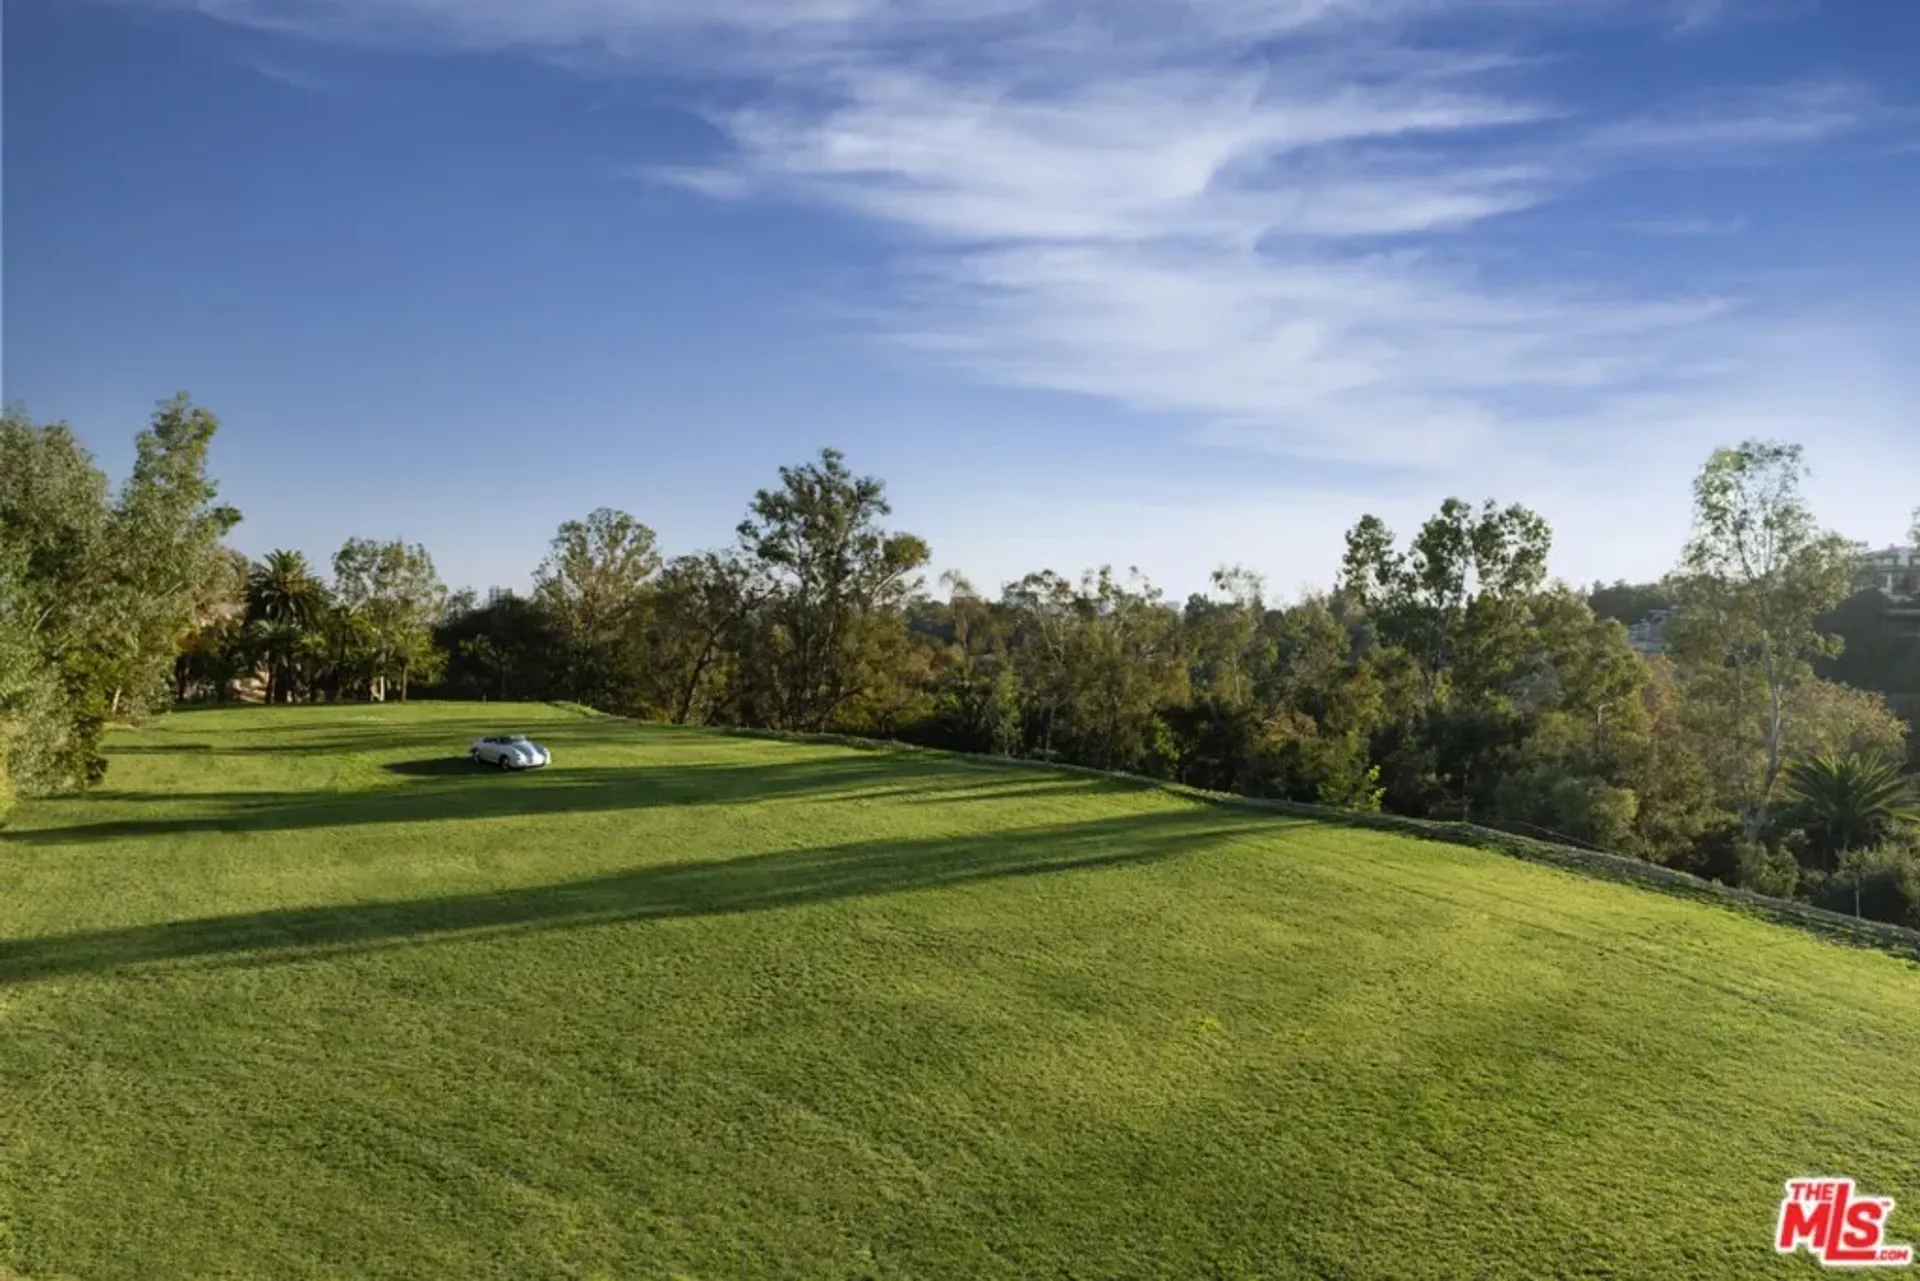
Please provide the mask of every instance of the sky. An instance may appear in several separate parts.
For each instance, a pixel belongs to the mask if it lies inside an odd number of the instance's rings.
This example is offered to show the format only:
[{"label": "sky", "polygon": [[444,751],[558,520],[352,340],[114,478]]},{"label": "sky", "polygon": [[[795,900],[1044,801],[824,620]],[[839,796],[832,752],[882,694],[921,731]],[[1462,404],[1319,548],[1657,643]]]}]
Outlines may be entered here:
[{"label": "sky", "polygon": [[1554,572],[1572,581],[1654,578],[1672,566],[1687,532],[1690,479],[1713,448],[1756,436],[1804,443],[1818,515],[1851,537],[1884,545],[1901,537],[1920,491],[1920,4],[1879,0],[115,0],[9,0],[4,25],[3,396],[38,420],[67,420],[115,475],[155,402],[184,389],[223,419],[212,460],[245,552],[295,547],[323,564],[349,535],[425,542],[452,585],[524,587],[558,523],[607,505],[633,512],[672,554],[726,544],[753,491],[828,445],[888,484],[893,524],[929,539],[934,561],[989,589],[1037,568],[1137,567],[1177,599],[1232,562],[1262,572],[1277,595],[1332,585],[1345,528],[1372,511],[1405,536],[1447,496],[1528,503],[1555,527]]}]

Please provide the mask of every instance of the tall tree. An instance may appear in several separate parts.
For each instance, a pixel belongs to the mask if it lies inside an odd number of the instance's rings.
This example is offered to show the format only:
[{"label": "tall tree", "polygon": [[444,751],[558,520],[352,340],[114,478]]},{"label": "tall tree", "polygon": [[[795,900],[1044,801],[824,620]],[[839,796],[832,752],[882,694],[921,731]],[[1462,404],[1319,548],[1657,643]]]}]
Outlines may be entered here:
[{"label": "tall tree", "polygon": [[424,545],[408,545],[398,539],[382,543],[352,538],[334,556],[335,599],[355,620],[354,645],[363,655],[360,664],[369,695],[383,699],[389,682],[397,683],[401,700],[405,700],[413,673],[434,668],[439,652],[433,637],[445,607],[447,592]]},{"label": "tall tree", "polygon": [[449,657],[442,692],[453,697],[507,700],[543,700],[566,696],[560,664],[566,644],[551,616],[534,601],[508,591],[494,591],[483,606],[464,593],[466,600],[451,601],[435,633],[435,643]]},{"label": "tall tree", "polygon": [[220,573],[225,553],[219,539],[240,520],[236,509],[216,503],[217,487],[207,473],[207,453],[219,425],[216,417],[181,393],[157,407],[149,427],[136,437],[136,462],[109,515],[106,543],[109,610],[105,628],[109,646],[100,659],[101,677],[107,689],[109,713],[118,716],[138,712],[169,691],[171,670],[180,645],[193,631],[197,607],[210,581]]},{"label": "tall tree", "polygon": [[678,725],[708,720],[726,700],[729,679],[737,674],[733,666],[747,656],[746,625],[766,589],[749,564],[732,551],[681,556],[668,563],[655,582],[647,634],[650,666],[657,676],[651,704]]},{"label": "tall tree", "polygon": [[1734,775],[1735,801],[1747,840],[1758,840],[1763,831],[1785,760],[1790,693],[1811,676],[1811,660],[1837,652],[1838,640],[1819,631],[1816,622],[1844,599],[1852,576],[1852,546],[1819,526],[1800,492],[1806,471],[1800,446],[1766,441],[1751,441],[1713,453],[1694,483],[1694,525],[1677,580],[1681,608],[1672,633],[1674,650],[1691,680],[1714,688],[1716,703],[1727,709],[1732,750],[1751,749],[1758,763]]},{"label": "tall tree", "polygon": [[196,598],[217,556],[219,536],[239,517],[214,503],[215,487],[206,475],[206,453],[218,422],[181,396],[162,405],[136,440],[134,465],[126,483],[111,497],[107,480],[65,424],[38,425],[12,410],[0,418],[0,576],[0,647],[7,650],[11,692],[0,694],[0,738],[8,742],[9,775],[25,791],[83,785],[105,772],[97,741],[109,719],[135,717],[168,694],[168,676],[178,645],[191,629]]},{"label": "tall tree", "polygon": [[930,557],[925,542],[916,536],[885,530],[880,521],[891,513],[880,479],[852,475],[838,450],[823,449],[815,462],[780,469],[780,487],[759,490],[737,532],[741,553],[767,584],[766,636],[772,683],[769,708],[783,727],[824,730],[845,705],[877,682],[874,659],[905,626],[899,607],[920,585],[916,575]]},{"label": "tall tree", "polygon": [[624,511],[600,507],[582,521],[568,521],[559,528],[536,575],[534,597],[566,638],[566,679],[569,697],[610,710],[631,711],[640,695],[642,675],[637,669],[649,582],[661,567],[654,531]]},{"label": "tall tree", "polygon": [[40,425],[9,409],[0,419],[0,661],[0,738],[4,740],[11,786],[26,794],[79,785],[105,766],[96,745],[108,711],[88,678],[87,659],[100,642],[107,603],[105,573],[109,482],[69,428],[60,423]]},{"label": "tall tree", "polygon": [[248,634],[267,671],[266,701],[271,702],[291,701],[294,694],[303,637],[321,628],[331,604],[327,584],[313,572],[303,553],[277,548],[252,568],[247,593]]},{"label": "tall tree", "polygon": [[1477,512],[1461,499],[1449,498],[1413,539],[1406,554],[1396,551],[1391,531],[1376,517],[1367,515],[1349,532],[1341,577],[1342,593],[1366,609],[1386,642],[1404,649],[1419,665],[1429,706],[1446,703],[1455,685],[1477,694],[1493,687],[1518,657],[1519,628],[1526,601],[1544,582],[1552,535],[1544,519],[1518,504],[1501,510],[1490,500]]}]

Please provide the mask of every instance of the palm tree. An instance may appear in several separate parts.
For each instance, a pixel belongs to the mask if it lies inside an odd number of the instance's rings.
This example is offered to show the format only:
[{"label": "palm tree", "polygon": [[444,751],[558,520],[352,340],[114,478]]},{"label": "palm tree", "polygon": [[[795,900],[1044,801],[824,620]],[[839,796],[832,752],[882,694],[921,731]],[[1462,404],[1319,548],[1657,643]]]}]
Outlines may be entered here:
[{"label": "palm tree", "polygon": [[311,569],[301,552],[276,549],[251,569],[248,582],[247,601],[249,623],[253,624],[268,668],[268,702],[291,698],[291,675],[302,636],[322,623],[328,604],[327,586]]},{"label": "palm tree", "polygon": [[250,616],[275,624],[288,623],[304,628],[317,622],[327,602],[328,593],[324,582],[314,574],[302,552],[275,549],[251,569],[248,582],[248,607]]},{"label": "palm tree", "polygon": [[[1865,756],[1855,753],[1842,757],[1829,754],[1796,763],[1788,772],[1788,792],[1793,802],[1795,816],[1830,866],[1837,866],[1850,851],[1867,849],[1884,842],[1901,823],[1920,824],[1920,810],[1910,785],[1894,762],[1879,756]],[[1859,915],[1859,885],[1855,882],[1855,907]]]}]

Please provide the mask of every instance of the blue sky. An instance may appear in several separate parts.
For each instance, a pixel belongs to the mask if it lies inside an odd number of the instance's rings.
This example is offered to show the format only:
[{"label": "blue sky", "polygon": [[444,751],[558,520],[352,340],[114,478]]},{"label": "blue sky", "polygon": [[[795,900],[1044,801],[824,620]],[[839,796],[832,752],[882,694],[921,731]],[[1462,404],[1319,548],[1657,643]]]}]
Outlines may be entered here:
[{"label": "blue sky", "polygon": [[1177,595],[1229,560],[1262,570],[1281,594],[1332,579],[1342,530],[1370,510],[1406,531],[1448,494],[1534,504],[1557,528],[1555,571],[1575,580],[1660,574],[1685,536],[1688,479],[1712,446],[1755,434],[1806,443],[1822,516],[1855,538],[1892,542],[1920,497],[1920,147],[1920,4],[1799,0],[912,0],[12,0],[5,13],[4,396],[39,418],[68,419],[116,472],[153,401],[184,388],[224,417],[215,463],[249,552],[293,545],[322,560],[350,534],[424,541],[455,585],[523,585],[557,523],[604,504],[632,510],[675,552],[724,543],[753,489],[828,443],[888,481],[898,524],[930,538],[936,561],[990,587],[1036,567],[1139,566]]}]

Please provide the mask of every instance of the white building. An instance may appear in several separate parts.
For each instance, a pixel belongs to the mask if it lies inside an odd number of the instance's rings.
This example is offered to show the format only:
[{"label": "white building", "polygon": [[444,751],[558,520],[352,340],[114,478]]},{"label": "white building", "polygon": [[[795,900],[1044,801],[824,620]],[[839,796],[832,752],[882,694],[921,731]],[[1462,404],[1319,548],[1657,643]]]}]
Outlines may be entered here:
[{"label": "white building", "polygon": [[1891,600],[1905,602],[1920,599],[1920,548],[1892,546],[1878,550],[1862,550],[1858,561],[1861,585],[1879,590]]},{"label": "white building", "polygon": [[1629,626],[1628,633],[1631,646],[1643,656],[1651,656],[1665,651],[1668,647],[1665,635],[1666,625],[1672,611],[1668,609],[1654,610],[1645,618]]}]

